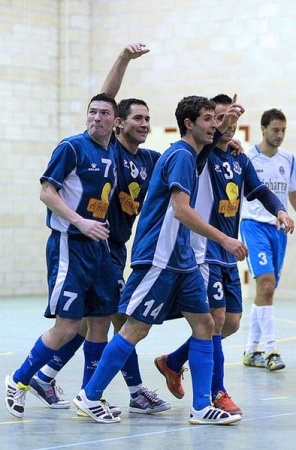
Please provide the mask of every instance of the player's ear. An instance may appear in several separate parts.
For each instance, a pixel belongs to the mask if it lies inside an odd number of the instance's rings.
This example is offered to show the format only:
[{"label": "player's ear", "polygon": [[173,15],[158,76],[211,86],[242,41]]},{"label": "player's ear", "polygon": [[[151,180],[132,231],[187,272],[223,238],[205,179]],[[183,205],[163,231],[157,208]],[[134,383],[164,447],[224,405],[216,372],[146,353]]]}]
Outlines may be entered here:
[{"label": "player's ear", "polygon": [[119,117],[116,117],[115,120],[115,127],[121,129],[123,128],[123,119]]}]

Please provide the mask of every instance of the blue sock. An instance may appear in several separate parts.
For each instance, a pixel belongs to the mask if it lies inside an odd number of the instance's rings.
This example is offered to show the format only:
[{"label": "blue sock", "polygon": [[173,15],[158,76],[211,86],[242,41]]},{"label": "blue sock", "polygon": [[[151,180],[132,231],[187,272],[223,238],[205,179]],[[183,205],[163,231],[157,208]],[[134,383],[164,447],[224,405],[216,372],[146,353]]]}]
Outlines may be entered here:
[{"label": "blue sock", "polygon": [[189,365],[191,373],[193,392],[193,406],[196,411],[200,410],[211,404],[210,396],[213,367],[213,345],[212,340],[203,340],[192,337],[190,342],[189,351]]},{"label": "blue sock", "polygon": [[212,338],[213,344],[214,354],[213,352],[214,360],[214,364],[212,382],[212,399],[214,399],[217,394],[219,390],[225,392],[224,383],[223,385],[224,377],[224,356],[222,348],[222,342],[221,335],[214,335]]},{"label": "blue sock", "polygon": [[168,367],[172,370],[176,372],[180,373],[184,364],[188,361],[189,349],[190,342],[191,338],[189,338],[184,344],[175,351],[169,354],[166,362]]},{"label": "blue sock", "polygon": [[82,389],[84,388],[91,378],[95,371],[99,361],[100,361],[102,354],[108,342],[98,343],[92,342],[85,339],[83,348],[85,361],[84,365],[84,369],[82,385]]},{"label": "blue sock", "polygon": [[107,345],[104,351],[97,367],[89,383],[85,387],[86,397],[91,400],[99,400],[102,396],[103,392],[115,376],[121,369],[129,356],[135,348],[135,346],[129,342],[119,334],[117,333]]},{"label": "blue sock", "polygon": [[46,364],[48,360],[52,358],[56,351],[51,349],[44,344],[41,336],[36,342],[34,346],[27,357],[24,362],[19,369],[14,372],[13,378],[16,383],[19,381],[25,385],[29,385],[31,379],[38,370]]},{"label": "blue sock", "polygon": [[74,355],[75,353],[82,344],[85,338],[81,335],[77,334],[72,340],[59,349],[59,350],[55,352],[54,356],[45,366],[40,369],[37,373],[38,378],[45,382],[49,383],[55,378],[58,373],[67,363]]},{"label": "blue sock", "polygon": [[135,349],[129,356],[121,370],[125,381],[128,387],[131,386],[137,386],[143,383],[142,382],[138,362],[138,357]]}]

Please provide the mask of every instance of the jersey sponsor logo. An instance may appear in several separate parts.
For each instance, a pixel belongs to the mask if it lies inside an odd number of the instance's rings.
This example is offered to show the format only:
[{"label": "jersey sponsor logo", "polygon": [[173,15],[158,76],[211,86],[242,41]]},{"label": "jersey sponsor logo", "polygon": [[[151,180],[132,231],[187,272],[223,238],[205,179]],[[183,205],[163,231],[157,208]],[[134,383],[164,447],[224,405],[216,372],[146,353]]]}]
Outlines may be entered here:
[{"label": "jersey sponsor logo", "polygon": [[225,215],[223,216],[225,217],[234,217],[237,213],[239,208],[240,200],[238,197],[239,195],[239,190],[238,186],[234,183],[233,182],[229,182],[226,186],[226,193],[228,197],[228,200],[220,200],[219,203],[219,207],[218,212]]},{"label": "jersey sponsor logo", "polygon": [[135,182],[131,182],[128,187],[130,194],[128,194],[122,191],[119,194],[119,199],[121,206],[122,210],[126,213],[131,216],[136,215],[138,215],[139,211],[139,206],[140,206],[139,202],[135,201],[135,200],[138,196],[140,192],[141,188],[139,184]]},{"label": "jersey sponsor logo", "polygon": [[288,187],[286,182],[280,181],[274,181],[270,179],[267,181],[261,180],[272,192],[277,193],[286,193]]},{"label": "jersey sponsor logo", "polygon": [[101,199],[91,198],[87,206],[87,211],[92,212],[93,216],[93,217],[103,219],[106,217],[107,212],[109,204],[109,200],[111,191],[111,184],[107,182],[104,186],[103,191],[102,189]]}]

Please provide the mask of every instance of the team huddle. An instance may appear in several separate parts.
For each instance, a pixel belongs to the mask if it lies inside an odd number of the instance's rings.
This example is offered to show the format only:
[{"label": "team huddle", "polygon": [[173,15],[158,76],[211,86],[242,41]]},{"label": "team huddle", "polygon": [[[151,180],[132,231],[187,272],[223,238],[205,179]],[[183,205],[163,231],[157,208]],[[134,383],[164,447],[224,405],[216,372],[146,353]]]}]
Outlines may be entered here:
[{"label": "team huddle", "polygon": [[[187,320],[193,334],[184,337],[184,343],[172,353],[155,358],[154,365],[164,375],[168,389],[177,398],[181,399],[185,393],[182,384],[184,364],[188,362],[192,384],[192,403],[189,420],[191,424],[231,424],[241,420],[243,412],[227,392],[224,381],[224,360],[222,340],[238,330],[243,309],[241,286],[237,262],[246,259],[251,273],[256,281],[256,294],[250,317],[248,340],[243,357],[243,365],[275,371],[286,367],[275,341],[273,295],[279,281],[287,244],[287,234],[294,232],[294,223],[287,211],[289,201],[296,210],[296,172],[294,156],[281,147],[286,129],[286,119],[282,111],[274,108],[264,112],[261,119],[262,142],[243,153],[240,143],[234,139],[237,123],[244,110],[235,97],[219,94],[210,99],[195,95],[183,97],[174,111],[181,138],[162,153],[140,147],[146,141],[150,128],[150,114],[147,102],[136,98],[123,99],[117,104],[115,100],[129,62],[149,52],[145,44],[137,43],[126,46],[114,63],[98,95],[91,99],[87,108],[87,129],[83,133],[63,139],[56,148],[41,179],[41,201],[47,206],[47,225],[51,232],[47,242],[48,303],[44,316],[55,319],[55,325],[38,339],[20,367],[5,378],[7,410],[20,419],[24,415],[26,392],[31,392],[51,408],[69,409],[71,403],[63,398],[55,380],[59,372],[83,344],[85,362],[80,391],[73,401],[80,416],[88,416],[100,423],[120,422],[121,408],[107,403],[103,392],[120,370],[130,393],[130,413],[151,414],[167,411],[172,406],[144,385],[139,367],[136,345],[147,336],[152,325],[169,320]],[[125,284],[124,271],[127,260],[126,242],[130,239],[135,219],[139,217],[132,248],[131,261],[132,271]],[[116,332],[108,343],[108,333],[112,323]]]}]

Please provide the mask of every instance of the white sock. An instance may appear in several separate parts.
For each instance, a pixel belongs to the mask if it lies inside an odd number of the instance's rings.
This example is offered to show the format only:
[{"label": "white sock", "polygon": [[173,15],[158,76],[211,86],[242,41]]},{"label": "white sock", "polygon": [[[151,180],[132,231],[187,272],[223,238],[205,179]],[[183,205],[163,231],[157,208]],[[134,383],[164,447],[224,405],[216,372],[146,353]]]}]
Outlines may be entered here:
[{"label": "white sock", "polygon": [[258,306],[257,315],[259,323],[261,330],[261,334],[265,347],[265,353],[269,353],[273,352],[276,348],[275,335],[274,309],[273,304],[266,306]]},{"label": "white sock", "polygon": [[259,323],[257,313],[258,309],[258,305],[252,304],[252,307],[250,312],[248,337],[246,349],[245,351],[246,355],[254,352],[254,350],[258,348],[260,340],[261,334],[260,324]]}]

